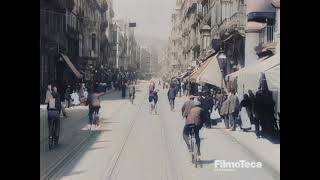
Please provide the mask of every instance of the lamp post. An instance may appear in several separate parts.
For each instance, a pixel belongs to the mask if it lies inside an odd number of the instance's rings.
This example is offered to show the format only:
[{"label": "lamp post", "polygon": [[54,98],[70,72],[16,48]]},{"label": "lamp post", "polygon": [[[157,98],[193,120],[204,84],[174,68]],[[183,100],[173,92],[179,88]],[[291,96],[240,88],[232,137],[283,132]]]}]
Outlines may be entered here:
[{"label": "lamp post", "polygon": [[224,76],[224,72],[225,62],[227,58],[223,51],[220,51],[220,52],[217,58],[220,60],[222,65],[221,70],[221,91],[223,88],[223,84]]},{"label": "lamp post", "polygon": [[187,89],[187,94],[190,95],[190,90],[191,86],[190,81],[190,77],[192,70],[193,69],[189,66],[187,69],[188,75],[188,82],[187,87],[189,87],[189,89]]}]

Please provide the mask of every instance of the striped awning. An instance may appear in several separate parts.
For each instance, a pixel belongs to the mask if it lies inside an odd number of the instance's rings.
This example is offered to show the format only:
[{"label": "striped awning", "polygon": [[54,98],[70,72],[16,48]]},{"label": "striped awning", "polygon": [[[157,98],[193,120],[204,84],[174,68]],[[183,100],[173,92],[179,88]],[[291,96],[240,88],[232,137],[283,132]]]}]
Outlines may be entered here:
[{"label": "striped awning", "polygon": [[82,75],[81,74],[75,67],[68,57],[68,56],[62,53],[59,54],[63,57],[63,58],[69,67],[79,80],[80,79],[84,76]]}]

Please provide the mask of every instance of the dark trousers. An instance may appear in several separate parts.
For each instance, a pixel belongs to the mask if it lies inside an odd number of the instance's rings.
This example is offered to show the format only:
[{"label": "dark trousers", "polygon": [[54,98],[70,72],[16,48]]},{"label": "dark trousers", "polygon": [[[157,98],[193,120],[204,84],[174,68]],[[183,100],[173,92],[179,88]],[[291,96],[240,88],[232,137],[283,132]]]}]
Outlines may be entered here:
[{"label": "dark trousers", "polygon": [[211,122],[210,113],[207,109],[205,113],[206,114],[205,125],[207,128],[211,128],[211,124],[212,126]]},{"label": "dark trousers", "polygon": [[[185,125],[183,131],[183,136],[184,140],[188,147],[190,147],[189,138],[189,137],[191,134],[192,127],[191,129],[190,125]],[[195,126],[194,130],[195,134],[196,144],[198,147],[199,152],[200,150],[200,143],[199,130],[202,129],[198,126]]]},{"label": "dark trousers", "polygon": [[228,115],[223,115],[222,117],[224,120],[226,130],[227,129],[231,128],[230,127],[229,119]]},{"label": "dark trousers", "polygon": [[94,123],[93,120],[94,122],[93,118],[93,114],[95,111],[98,115],[100,107],[95,107],[89,106],[89,112],[88,117],[89,115],[89,124],[93,124]]},{"label": "dark trousers", "polygon": [[232,127],[233,132],[235,129],[236,131],[236,125],[237,127],[236,120],[236,116],[237,118],[236,113],[230,113],[229,116],[229,120]]},{"label": "dark trousers", "polygon": [[[48,123],[49,131],[49,135],[53,135],[53,137],[56,143],[57,141],[58,143],[60,128],[60,111],[50,110],[48,112]],[[55,123],[55,127],[54,132],[52,132],[52,128],[51,128],[53,124],[54,123]]]},{"label": "dark trousers", "polygon": [[259,118],[254,118],[255,130],[256,136],[259,137],[260,137],[261,133],[260,129],[261,121],[260,122]]},{"label": "dark trousers", "polygon": [[176,98],[169,98],[169,103],[173,102],[172,103],[174,109],[175,99]]}]

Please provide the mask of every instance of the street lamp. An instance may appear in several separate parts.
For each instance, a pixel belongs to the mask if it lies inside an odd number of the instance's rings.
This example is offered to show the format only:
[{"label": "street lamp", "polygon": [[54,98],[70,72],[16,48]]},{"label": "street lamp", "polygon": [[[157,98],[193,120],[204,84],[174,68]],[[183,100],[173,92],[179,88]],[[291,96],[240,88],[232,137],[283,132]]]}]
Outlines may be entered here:
[{"label": "street lamp", "polygon": [[220,51],[219,55],[217,57],[221,62],[222,67],[221,68],[221,91],[223,88],[224,74],[224,72],[225,62],[227,58],[223,51]]},{"label": "street lamp", "polygon": [[188,75],[188,82],[187,86],[189,87],[187,90],[187,94],[190,95],[190,88],[191,86],[190,81],[190,77],[192,70],[193,69],[189,66],[187,69]]}]

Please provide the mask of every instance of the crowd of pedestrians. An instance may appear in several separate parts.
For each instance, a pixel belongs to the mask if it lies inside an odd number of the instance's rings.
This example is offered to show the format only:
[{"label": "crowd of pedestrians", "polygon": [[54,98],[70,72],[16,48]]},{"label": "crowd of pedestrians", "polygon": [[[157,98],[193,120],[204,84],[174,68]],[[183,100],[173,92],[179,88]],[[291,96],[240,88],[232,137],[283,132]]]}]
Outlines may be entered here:
[{"label": "crowd of pedestrians", "polygon": [[[218,120],[222,120],[224,122],[225,128],[234,131],[238,127],[245,132],[251,131],[253,127],[258,138],[265,137],[278,137],[280,130],[280,123],[276,120],[275,103],[272,96],[272,92],[268,88],[265,82],[261,82],[259,89],[254,95],[253,90],[248,90],[248,93],[244,94],[240,101],[235,88],[230,88],[228,94],[223,90],[225,89],[208,90],[208,87],[199,85],[197,86],[198,91],[192,91],[190,92],[192,99],[196,98],[204,112],[203,124],[207,128],[211,128],[212,125],[216,125]],[[185,113],[189,111],[190,107],[190,98],[182,108],[183,117],[187,117]],[[281,117],[279,113],[277,117]]]}]

